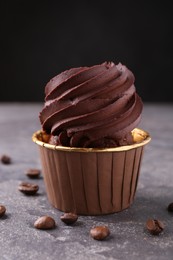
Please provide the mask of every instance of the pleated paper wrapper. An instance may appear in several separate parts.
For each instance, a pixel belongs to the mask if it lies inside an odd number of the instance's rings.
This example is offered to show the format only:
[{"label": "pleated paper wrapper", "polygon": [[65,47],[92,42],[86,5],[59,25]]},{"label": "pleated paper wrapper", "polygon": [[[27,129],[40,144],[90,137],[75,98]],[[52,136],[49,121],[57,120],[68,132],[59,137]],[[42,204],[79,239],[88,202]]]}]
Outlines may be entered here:
[{"label": "pleated paper wrapper", "polygon": [[32,135],[33,141],[38,145],[40,153],[43,175],[48,198],[51,204],[56,208],[64,212],[73,212],[80,215],[100,215],[113,213],[121,211],[129,207],[134,199],[138,181],[143,153],[144,147],[151,139],[149,134],[141,129],[137,128],[132,131],[135,143],[131,145],[105,149],[85,148],[75,148],[51,145],[42,141],[42,131],[38,131]]}]

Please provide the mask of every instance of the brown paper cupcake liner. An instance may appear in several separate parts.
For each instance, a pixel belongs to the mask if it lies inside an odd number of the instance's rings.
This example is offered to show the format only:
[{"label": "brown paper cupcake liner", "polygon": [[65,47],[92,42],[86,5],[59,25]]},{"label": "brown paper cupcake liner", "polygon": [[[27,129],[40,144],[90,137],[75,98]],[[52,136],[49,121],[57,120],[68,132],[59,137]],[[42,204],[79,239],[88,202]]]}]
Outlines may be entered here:
[{"label": "brown paper cupcake liner", "polygon": [[135,128],[133,132],[134,139],[136,143],[132,145],[105,149],[64,147],[51,145],[40,141],[41,131],[34,133],[32,138],[34,142],[39,145],[41,160],[47,194],[50,202],[55,208],[65,212],[74,212],[81,215],[96,215],[107,214],[121,211],[129,207],[133,201],[135,195],[144,147],[151,139],[148,133],[140,129]]}]

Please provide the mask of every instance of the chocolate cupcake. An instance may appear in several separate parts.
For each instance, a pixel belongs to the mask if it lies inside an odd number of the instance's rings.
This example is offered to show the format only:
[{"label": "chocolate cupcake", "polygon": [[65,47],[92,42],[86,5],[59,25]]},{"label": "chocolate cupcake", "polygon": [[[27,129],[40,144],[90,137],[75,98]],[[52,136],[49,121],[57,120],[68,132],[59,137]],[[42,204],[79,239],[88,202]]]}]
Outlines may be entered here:
[{"label": "chocolate cupcake", "polygon": [[102,64],[90,67],[83,67],[70,69],[58,75],[48,82],[45,88],[45,104],[40,114],[41,130],[33,134],[33,141],[39,145],[45,184],[49,200],[53,206],[64,212],[73,212],[83,215],[97,215],[117,212],[129,207],[133,201],[137,185],[143,151],[144,147],[151,139],[148,133],[140,129],[136,128],[140,121],[143,105],[141,99],[136,92],[133,73],[120,63],[116,65],[112,62],[106,62]]}]

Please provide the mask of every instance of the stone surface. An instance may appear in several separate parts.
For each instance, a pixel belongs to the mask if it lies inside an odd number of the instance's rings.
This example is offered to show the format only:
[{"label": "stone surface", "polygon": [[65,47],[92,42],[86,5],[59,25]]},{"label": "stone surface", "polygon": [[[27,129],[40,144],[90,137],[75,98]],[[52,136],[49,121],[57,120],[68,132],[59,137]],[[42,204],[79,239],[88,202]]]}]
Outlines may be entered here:
[{"label": "stone surface", "polygon": [[[42,177],[37,180],[30,180],[25,174],[25,170],[32,167],[37,168],[41,168],[37,147],[31,140],[32,133],[40,128],[38,117],[42,104],[18,104],[16,103],[12,104],[0,103],[0,155],[6,154],[12,157],[12,164],[8,165],[4,165],[0,162],[0,204],[4,204],[7,210],[6,214],[0,220],[0,259],[5,260],[12,260],[35,259],[39,260],[68,259],[82,260],[97,259],[138,260],[136,259],[157,260],[163,260],[172,259],[173,251],[173,215],[166,210],[169,203],[173,202],[173,104],[144,104],[144,111],[140,127],[149,132],[152,136],[152,140],[145,150],[136,196],[133,204],[130,208],[119,213],[102,216],[79,216],[78,221],[72,226],[67,226],[60,220],[61,212],[53,208],[48,202]],[[106,241],[96,241],[89,236],[90,228],[96,225],[106,225],[109,227],[111,234]],[[43,215],[48,215],[53,217],[56,221],[57,227],[52,230],[36,230],[33,225],[36,219]],[[164,231],[158,236],[153,236],[146,231],[145,224],[148,218],[160,219],[165,225]],[[18,191],[18,184],[22,181],[29,181],[38,184],[40,188],[37,196],[26,196]]]}]

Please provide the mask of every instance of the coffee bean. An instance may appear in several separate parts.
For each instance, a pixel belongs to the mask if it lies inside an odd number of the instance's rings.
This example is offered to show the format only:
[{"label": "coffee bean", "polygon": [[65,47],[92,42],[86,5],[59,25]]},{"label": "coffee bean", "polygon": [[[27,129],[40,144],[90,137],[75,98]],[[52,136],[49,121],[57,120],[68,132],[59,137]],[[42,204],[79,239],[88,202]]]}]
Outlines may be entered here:
[{"label": "coffee bean", "polygon": [[1,217],[5,214],[6,210],[5,206],[1,205],[0,206],[0,217]]},{"label": "coffee bean", "polygon": [[51,229],[55,227],[56,226],[55,221],[52,217],[48,216],[44,216],[40,217],[35,221],[34,226],[35,228],[40,229]]},{"label": "coffee bean", "polygon": [[167,209],[169,212],[173,212],[173,203],[170,203],[167,208]]},{"label": "coffee bean", "polygon": [[23,182],[19,185],[18,190],[27,195],[35,195],[39,189],[39,186],[35,184],[31,183]]},{"label": "coffee bean", "polygon": [[103,240],[109,236],[110,235],[110,231],[108,227],[106,226],[97,226],[95,227],[90,230],[90,234],[93,239],[98,240]]},{"label": "coffee bean", "polygon": [[9,156],[4,154],[4,155],[1,156],[1,162],[4,164],[11,164],[11,157],[9,157]]},{"label": "coffee bean", "polygon": [[34,179],[39,178],[40,174],[40,170],[36,168],[29,168],[31,169],[27,169],[26,172],[25,172],[28,177]]},{"label": "coffee bean", "polygon": [[163,223],[159,220],[153,219],[148,219],[146,223],[146,227],[149,232],[153,235],[158,235],[163,231],[164,227]]},{"label": "coffee bean", "polygon": [[63,221],[65,224],[69,225],[73,224],[77,221],[78,217],[75,213],[70,213],[72,212],[68,213],[64,213],[60,218],[62,222]]}]

